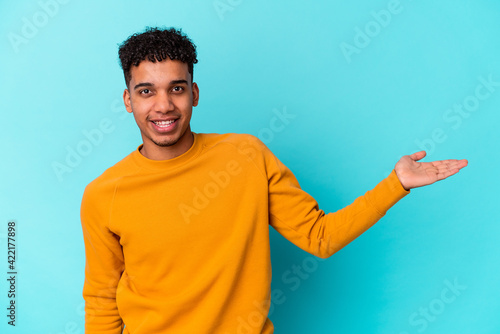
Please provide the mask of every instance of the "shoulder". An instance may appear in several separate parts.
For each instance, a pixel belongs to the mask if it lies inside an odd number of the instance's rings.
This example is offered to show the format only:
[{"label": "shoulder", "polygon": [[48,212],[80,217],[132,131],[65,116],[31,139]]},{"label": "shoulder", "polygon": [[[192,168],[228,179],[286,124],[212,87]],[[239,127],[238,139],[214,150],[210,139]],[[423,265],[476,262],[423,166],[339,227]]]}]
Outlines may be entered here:
[{"label": "shoulder", "polygon": [[267,174],[267,170],[275,165],[277,160],[273,153],[269,149],[258,137],[250,134],[228,133],[224,134],[202,134],[205,148],[205,153],[207,153],[211,150],[219,156],[222,155],[221,154],[236,160],[244,166],[248,166],[250,168],[255,168],[261,172],[264,176]]},{"label": "shoulder", "polygon": [[139,168],[134,162],[132,156],[135,153],[131,153],[118,162],[112,166],[108,168],[100,175],[89,183],[85,188],[84,197],[95,196],[101,197],[112,194],[122,178],[128,175],[135,173]]},{"label": "shoulder", "polygon": [[198,135],[203,141],[205,146],[213,146],[219,144],[225,143],[232,144],[238,144],[244,142],[261,142],[258,138],[250,134],[242,133],[226,133],[222,134],[214,133],[199,133]]},{"label": "shoulder", "polygon": [[253,135],[244,133],[227,133],[223,134],[209,133],[205,133],[203,134],[199,134],[203,140],[205,148],[208,149],[213,148],[220,145],[226,145],[234,148],[240,153],[248,153],[254,155],[258,152],[268,151],[268,149],[264,143],[257,137]]}]

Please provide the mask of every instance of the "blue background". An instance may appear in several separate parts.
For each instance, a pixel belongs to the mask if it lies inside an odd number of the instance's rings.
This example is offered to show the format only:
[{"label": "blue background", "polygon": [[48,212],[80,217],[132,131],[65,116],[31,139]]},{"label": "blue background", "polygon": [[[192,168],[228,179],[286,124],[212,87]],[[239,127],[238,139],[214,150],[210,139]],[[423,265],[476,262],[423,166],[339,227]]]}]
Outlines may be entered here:
[{"label": "blue background", "polygon": [[[312,263],[312,257],[272,230],[273,289],[282,291],[284,297],[270,315],[278,333],[500,333],[500,249],[498,151],[500,115],[500,2],[495,0],[307,1],[226,0],[214,1],[115,1],[0,1],[0,70],[1,144],[0,238],[4,272],[7,277],[6,233],[8,220],[17,221],[17,327],[7,326],[7,280],[0,279],[1,333],[84,333],[83,288],[85,256],[79,216],[80,201],[85,185],[142,143],[133,117],[125,112],[121,98],[125,86],[117,55],[117,44],[146,26],[172,26],[183,29],[197,45],[199,58],[194,77],[200,88],[200,105],[194,109],[192,128],[195,132],[237,132],[258,135],[295,174],[303,188],[316,198],[321,208],[328,212],[343,208],[387,176],[401,156],[425,149],[429,152],[424,161],[467,157],[469,166],[448,180],[414,190],[387,213],[379,223],[326,261],[317,261],[295,289],[281,277],[294,267]],[[487,96],[464,117],[447,111],[456,104],[473,103],[477,87],[490,77],[498,84],[478,89]],[[268,131],[276,110],[295,115],[281,131]],[[68,152],[79,148],[87,154],[62,173],[54,171],[54,164],[66,165]],[[84,132],[99,128],[101,122],[109,122],[111,130],[90,146]],[[460,285],[455,295],[448,290],[446,303],[441,296],[448,283]],[[421,314],[428,308],[428,318]]]}]

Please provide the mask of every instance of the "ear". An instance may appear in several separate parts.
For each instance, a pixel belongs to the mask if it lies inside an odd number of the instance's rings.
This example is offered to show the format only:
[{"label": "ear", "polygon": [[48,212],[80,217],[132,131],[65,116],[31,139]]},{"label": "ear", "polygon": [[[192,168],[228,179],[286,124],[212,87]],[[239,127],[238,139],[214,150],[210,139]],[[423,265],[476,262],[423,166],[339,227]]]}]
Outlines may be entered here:
[{"label": "ear", "polygon": [[130,99],[130,94],[128,89],[125,89],[123,95],[123,99],[127,112],[131,113],[133,112]]},{"label": "ear", "polygon": [[193,82],[192,86],[193,102],[193,106],[197,106],[198,105],[199,97],[199,89],[197,83]]}]

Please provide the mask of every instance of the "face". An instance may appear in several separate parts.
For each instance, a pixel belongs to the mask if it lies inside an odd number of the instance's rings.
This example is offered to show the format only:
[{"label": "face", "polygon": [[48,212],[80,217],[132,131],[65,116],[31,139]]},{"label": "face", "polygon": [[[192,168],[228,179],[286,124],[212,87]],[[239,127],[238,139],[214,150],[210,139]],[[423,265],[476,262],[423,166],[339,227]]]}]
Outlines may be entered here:
[{"label": "face", "polygon": [[143,142],[142,154],[150,159],[159,160],[170,159],[182,154],[190,148],[193,142],[193,138],[190,126],[190,121],[192,113],[192,107],[198,105],[199,91],[196,83],[191,83],[191,75],[188,71],[188,65],[180,61],[167,59],[163,61],[154,63],[146,60],[142,61],[138,66],[131,66],[131,79],[123,97],[126,108],[129,113],[133,113],[135,120],[140,130]]}]

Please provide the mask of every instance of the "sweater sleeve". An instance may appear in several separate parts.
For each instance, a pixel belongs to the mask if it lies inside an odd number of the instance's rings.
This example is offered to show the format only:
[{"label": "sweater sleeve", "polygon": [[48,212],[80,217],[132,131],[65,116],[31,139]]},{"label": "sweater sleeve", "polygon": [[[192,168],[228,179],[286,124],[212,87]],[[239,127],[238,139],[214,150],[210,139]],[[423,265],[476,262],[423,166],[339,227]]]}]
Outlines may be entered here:
[{"label": "sweater sleeve", "polygon": [[83,289],[83,297],[85,301],[85,334],[122,334],[123,325],[122,320],[118,312],[116,301],[116,292],[119,280],[124,269],[124,261],[122,249],[117,236],[108,229],[110,197],[106,191],[98,191],[91,183],[86,188],[82,199],[81,210],[81,221],[86,254],[85,277]]},{"label": "sweater sleeve", "polygon": [[275,157],[265,145],[261,144],[261,149],[265,157],[266,174],[268,178],[270,225],[290,241],[302,249],[321,258],[329,257],[355,239],[384,216],[388,209],[410,192],[403,188],[394,170],[371,190],[367,191],[364,195],[357,198],[353,203],[342,209],[328,214],[318,208],[318,205],[314,198],[300,188],[299,184],[292,172],[280,161]]}]

